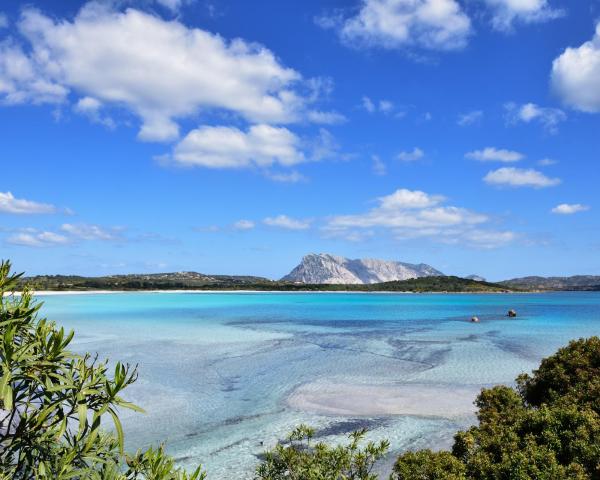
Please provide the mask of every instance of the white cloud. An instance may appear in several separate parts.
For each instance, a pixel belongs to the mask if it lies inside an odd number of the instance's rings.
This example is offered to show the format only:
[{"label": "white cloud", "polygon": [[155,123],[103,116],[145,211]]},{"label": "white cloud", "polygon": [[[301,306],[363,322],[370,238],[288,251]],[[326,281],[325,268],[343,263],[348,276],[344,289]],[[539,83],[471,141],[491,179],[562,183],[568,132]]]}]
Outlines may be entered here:
[{"label": "white cloud", "polygon": [[425,155],[423,151],[419,148],[415,147],[412,151],[403,151],[398,154],[397,157],[400,161],[405,162],[413,162],[422,159]]},{"label": "white cloud", "polygon": [[446,198],[440,195],[432,195],[422,191],[414,191],[406,189],[400,189],[389,195],[378,198],[378,205],[363,214],[332,216],[322,230],[328,236],[361,239],[367,233],[372,236],[376,230],[388,231],[398,240],[426,238],[445,243],[459,243],[486,248],[498,247],[515,239],[517,235],[512,232],[500,232],[482,229],[482,225],[490,221],[488,216],[463,208],[444,204]]},{"label": "white cloud", "polygon": [[479,110],[476,110],[461,114],[460,114],[456,123],[460,126],[468,126],[480,123],[484,115],[483,111]]},{"label": "white cloud", "polygon": [[594,37],[589,41],[576,48],[569,47],[558,57],[554,60],[552,69],[551,80],[554,89],[566,104],[578,110],[591,113],[596,113],[600,112],[600,72],[600,23],[597,23]]},{"label": "white cloud", "polygon": [[48,204],[40,203],[24,199],[18,199],[10,192],[0,192],[0,213],[21,214],[47,214],[56,213],[57,209],[55,206]]},{"label": "white cloud", "polygon": [[379,176],[383,176],[387,174],[387,168],[386,164],[382,161],[378,155],[372,155],[371,160],[372,158],[372,165],[373,173],[374,173]]},{"label": "white cloud", "polygon": [[288,172],[265,172],[266,177],[276,182],[285,183],[295,183],[307,181],[307,177],[296,171]]},{"label": "white cloud", "polygon": [[481,150],[476,150],[465,154],[466,158],[483,162],[497,161],[507,163],[517,162],[523,159],[525,156],[521,153],[514,151],[503,149],[498,149],[494,147],[487,147]]},{"label": "white cloud", "polygon": [[517,22],[526,23],[539,23],[559,18],[565,15],[564,10],[550,7],[548,0],[485,0],[488,5],[492,8],[493,12],[492,23],[495,29],[502,31],[511,31]]},{"label": "white cloud", "polygon": [[389,113],[394,110],[394,103],[388,100],[381,100],[379,103],[379,110],[384,113]]},{"label": "white cloud", "polygon": [[311,223],[309,220],[301,220],[292,218],[286,215],[281,214],[275,217],[268,217],[263,220],[263,223],[269,226],[281,228],[289,230],[305,230],[309,228]]},{"label": "white cloud", "polygon": [[25,232],[15,234],[7,237],[6,242],[13,245],[32,247],[43,247],[69,244],[69,239],[65,236],[53,232],[45,231],[40,232],[35,232],[31,233]]},{"label": "white cloud", "polygon": [[0,14],[0,29],[8,27],[9,23],[8,17],[5,14],[1,13]]},{"label": "white cloud", "polygon": [[263,124],[251,126],[246,132],[234,127],[214,126],[205,126],[191,131],[175,146],[171,157],[174,162],[186,166],[199,166],[211,168],[240,168],[253,166],[268,167],[277,164],[288,167],[306,161],[304,154],[300,151],[300,139],[285,127],[275,127]]},{"label": "white cloud", "polygon": [[94,98],[106,106],[124,107],[135,113],[142,121],[139,137],[144,140],[169,141],[179,135],[178,119],[214,110],[222,110],[236,114],[253,123],[288,123],[305,118],[309,100],[301,91],[304,87],[299,73],[282,65],[272,52],[265,47],[238,39],[228,41],[219,36],[197,28],[189,28],[177,21],[166,21],[156,16],[130,8],[123,12],[116,12],[96,1],[83,7],[73,20],[56,20],[31,8],[26,8],[19,23],[20,31],[29,44],[32,53],[26,55],[20,46],[8,40],[0,45],[0,91],[8,102],[59,102],[65,99],[69,91],[77,96]]},{"label": "white cloud", "polygon": [[88,240],[96,240],[111,241],[118,240],[118,229],[108,229],[92,224],[70,224],[66,223],[60,227],[61,231],[79,239]]},{"label": "white cloud", "polygon": [[490,171],[484,178],[485,182],[492,185],[503,185],[517,187],[527,187],[542,188],[555,186],[561,183],[560,178],[551,178],[536,170],[532,169],[522,169],[509,167],[505,167],[494,171]]},{"label": "white cloud", "polygon": [[558,163],[558,161],[550,158],[545,158],[538,161],[537,164],[541,166],[549,166],[554,165]]},{"label": "white cloud", "polygon": [[311,122],[318,124],[334,125],[344,123],[348,120],[344,115],[337,112],[331,111],[326,111],[310,110],[307,114],[307,119]]},{"label": "white cloud", "polygon": [[236,230],[244,231],[246,230],[250,230],[255,228],[255,222],[254,222],[250,220],[243,219],[238,221],[233,224],[233,228]]},{"label": "white cloud", "polygon": [[9,38],[0,42],[0,98],[6,104],[18,104],[28,102],[35,104],[57,104],[64,101],[68,93],[67,89],[39,72],[36,64],[29,56],[25,54],[21,47]]},{"label": "white cloud", "polygon": [[367,112],[372,113],[376,111],[376,107],[374,103],[369,97],[363,95],[362,99],[362,103],[363,107]]},{"label": "white cloud", "polygon": [[589,210],[590,208],[589,206],[580,204],[559,204],[551,210],[553,214],[569,215]]},{"label": "white cloud", "polygon": [[102,103],[93,97],[86,96],[79,99],[74,107],[75,111],[89,118],[93,122],[102,124],[111,129],[115,127],[116,125],[113,119],[107,116],[101,114]]},{"label": "white cloud", "polygon": [[471,21],[461,8],[460,4],[454,0],[362,0],[360,11],[354,17],[321,19],[319,24],[325,27],[336,28],[343,42],[352,46],[367,47],[379,47],[389,49],[398,49],[413,47],[435,50],[451,50],[463,48],[466,44],[471,31]]},{"label": "white cloud", "polygon": [[525,123],[538,122],[544,126],[550,133],[556,133],[560,122],[566,120],[567,116],[562,110],[555,108],[541,107],[533,103],[524,104],[520,106],[514,103],[509,103],[504,106],[507,112],[507,120],[511,123],[517,123],[521,122]]}]

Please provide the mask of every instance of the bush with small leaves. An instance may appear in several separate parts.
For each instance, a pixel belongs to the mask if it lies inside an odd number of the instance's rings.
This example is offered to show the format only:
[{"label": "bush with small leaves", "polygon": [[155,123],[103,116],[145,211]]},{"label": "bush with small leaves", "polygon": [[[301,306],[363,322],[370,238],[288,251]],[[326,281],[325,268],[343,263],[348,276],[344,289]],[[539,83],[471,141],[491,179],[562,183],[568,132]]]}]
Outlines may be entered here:
[{"label": "bush with small leaves", "polygon": [[314,429],[301,425],[291,433],[286,444],[279,444],[272,450],[266,453],[266,459],[258,466],[256,474],[256,480],[377,480],[377,475],[372,472],[376,462],[385,455],[389,447],[389,442],[383,441],[378,443],[370,442],[364,447],[359,446],[367,431],[363,430],[354,432],[349,435],[350,444],[332,447],[320,442],[313,445],[312,440],[315,433]]},{"label": "bush with small leaves", "polygon": [[[68,333],[51,322],[38,316],[41,303],[35,302],[30,291],[26,289],[20,294],[15,293],[21,275],[11,274],[10,262],[0,262],[0,479],[23,480],[81,480],[85,479],[120,480],[198,480],[206,478],[200,468],[190,474],[176,468],[162,447],[138,453],[126,462],[123,450],[124,436],[117,409],[142,410],[121,397],[122,391],[137,380],[137,369],[117,362],[111,377],[107,363],[89,355],[78,355],[68,349],[73,337],[73,332]],[[103,420],[111,418],[115,434],[102,431]]]}]

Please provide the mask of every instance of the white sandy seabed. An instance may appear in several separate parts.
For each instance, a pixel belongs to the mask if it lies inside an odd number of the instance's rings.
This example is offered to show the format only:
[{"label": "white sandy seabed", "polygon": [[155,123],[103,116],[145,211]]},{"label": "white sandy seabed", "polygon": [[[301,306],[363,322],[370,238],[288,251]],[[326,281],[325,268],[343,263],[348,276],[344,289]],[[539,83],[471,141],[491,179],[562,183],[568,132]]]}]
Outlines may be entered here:
[{"label": "white sandy seabed", "polygon": [[417,384],[391,385],[359,385],[335,383],[316,382],[303,385],[292,392],[287,401],[289,406],[297,410],[318,414],[362,416],[405,415],[452,418],[473,415],[476,411],[473,403],[481,387],[469,386],[457,387]]}]

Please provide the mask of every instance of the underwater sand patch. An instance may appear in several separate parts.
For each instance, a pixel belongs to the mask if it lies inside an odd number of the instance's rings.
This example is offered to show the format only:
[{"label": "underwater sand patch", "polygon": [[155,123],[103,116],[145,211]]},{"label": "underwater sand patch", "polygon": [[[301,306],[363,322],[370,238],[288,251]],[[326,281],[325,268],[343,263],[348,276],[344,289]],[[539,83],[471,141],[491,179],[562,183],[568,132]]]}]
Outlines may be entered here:
[{"label": "underwater sand patch", "polygon": [[363,416],[398,415],[410,415],[451,418],[475,414],[476,409],[473,403],[481,387],[471,386],[446,386],[410,384],[385,386],[381,385],[348,384],[316,382],[299,386],[287,399],[288,405],[297,410],[317,414]]}]

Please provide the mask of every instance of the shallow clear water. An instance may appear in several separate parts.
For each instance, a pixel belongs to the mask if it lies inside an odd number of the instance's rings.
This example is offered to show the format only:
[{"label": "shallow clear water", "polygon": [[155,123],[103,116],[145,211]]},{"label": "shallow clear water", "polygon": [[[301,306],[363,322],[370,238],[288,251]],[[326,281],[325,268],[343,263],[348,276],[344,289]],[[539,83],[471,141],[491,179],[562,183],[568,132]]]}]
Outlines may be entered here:
[{"label": "shallow clear water", "polygon": [[[133,449],[166,440],[169,451],[185,466],[204,463],[211,479],[251,478],[258,456],[300,422],[315,426],[324,440],[338,441],[355,428],[368,426],[370,439],[389,438],[394,451],[410,448],[448,446],[455,431],[473,422],[472,414],[440,416],[418,415],[328,415],[290,407],[286,399],[302,385],[347,385],[362,384],[387,386],[422,385],[445,389],[485,386],[498,383],[511,383],[517,374],[533,369],[541,359],[574,338],[600,334],[600,293],[571,293],[490,295],[281,293],[117,293],[113,294],[45,296],[43,314],[76,332],[75,349],[139,365],[141,375],[126,397],[147,409],[146,415],[123,412],[128,448]],[[519,313],[518,319],[508,319],[504,314],[512,307]],[[472,314],[480,317],[481,324],[469,323]]]}]

